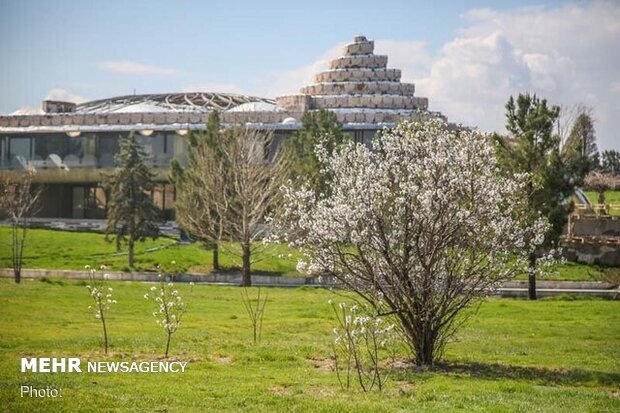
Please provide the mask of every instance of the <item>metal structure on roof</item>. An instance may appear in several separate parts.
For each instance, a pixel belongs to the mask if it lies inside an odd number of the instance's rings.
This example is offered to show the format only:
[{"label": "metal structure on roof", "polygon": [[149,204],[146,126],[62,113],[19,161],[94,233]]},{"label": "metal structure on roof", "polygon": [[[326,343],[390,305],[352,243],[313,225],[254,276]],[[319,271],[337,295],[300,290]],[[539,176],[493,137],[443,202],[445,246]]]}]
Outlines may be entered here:
[{"label": "metal structure on roof", "polygon": [[225,111],[246,103],[259,102],[275,105],[275,101],[271,99],[236,94],[222,93],[194,92],[188,93],[150,94],[121,96],[82,103],[76,106],[75,113],[107,113],[166,112],[181,113],[185,112],[204,113],[214,110]]}]

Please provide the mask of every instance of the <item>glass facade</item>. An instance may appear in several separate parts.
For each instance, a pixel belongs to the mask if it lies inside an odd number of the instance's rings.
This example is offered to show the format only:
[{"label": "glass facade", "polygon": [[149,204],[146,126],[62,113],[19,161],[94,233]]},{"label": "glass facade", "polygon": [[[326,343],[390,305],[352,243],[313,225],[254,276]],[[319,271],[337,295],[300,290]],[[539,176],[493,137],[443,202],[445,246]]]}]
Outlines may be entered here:
[{"label": "glass facade", "polygon": [[[69,170],[62,183],[54,183],[44,184],[44,191],[39,216],[48,217],[87,219],[104,219],[108,197],[99,182],[86,182],[77,179],[70,173],[71,169],[88,168],[110,168],[115,166],[114,157],[119,149],[119,141],[121,134],[117,132],[83,133],[76,137],[69,137],[66,133],[0,135],[0,169],[23,169],[30,166],[40,169],[54,170],[65,165]],[[172,159],[177,159],[183,164],[187,158],[187,137],[171,132],[156,131],[150,136],[135,135],[151,158],[149,163],[152,167],[167,168]],[[176,197],[176,191],[173,185],[164,182],[158,184],[151,194],[155,204],[162,210],[164,219],[169,220],[174,219],[174,205]],[[272,160],[277,148],[296,131],[287,129],[273,131],[271,143],[266,154]],[[378,130],[347,130],[343,131],[356,142],[369,145]]]},{"label": "glass facade", "polygon": [[[71,168],[109,168],[114,166],[114,157],[119,149],[120,133],[83,133],[74,138],[68,136],[64,133],[50,134],[10,135],[0,136],[0,169],[23,169],[28,166],[32,166],[38,169],[52,169],[64,166]],[[182,159],[185,157],[185,139],[174,132],[156,132],[149,137],[137,135],[137,139],[142,145],[151,158],[149,164],[154,167],[168,167],[171,160],[175,157]]]}]

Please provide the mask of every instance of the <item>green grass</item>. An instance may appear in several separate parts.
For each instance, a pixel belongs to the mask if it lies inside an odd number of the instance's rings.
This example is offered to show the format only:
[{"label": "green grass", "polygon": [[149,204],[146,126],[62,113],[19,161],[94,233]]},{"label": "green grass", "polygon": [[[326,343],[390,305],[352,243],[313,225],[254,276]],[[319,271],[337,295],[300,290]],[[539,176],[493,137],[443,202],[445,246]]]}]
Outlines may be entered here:
[{"label": "green grass", "polygon": [[[98,266],[104,263],[110,270],[129,271],[126,254],[117,255],[114,243],[105,242],[104,234],[36,229],[30,229],[27,234],[27,239],[24,251],[24,261],[23,268],[66,269],[82,270],[85,265]],[[155,241],[149,240],[137,244],[134,271],[154,271],[158,264],[166,272],[190,272],[209,273],[212,268],[212,251],[205,249],[199,242],[191,245],[174,246],[176,240],[169,238],[159,238]],[[286,275],[299,275],[295,268],[300,254],[284,245],[271,245],[266,248],[262,248],[259,254],[254,257],[257,261],[253,266],[254,273],[274,273]],[[220,265],[222,271],[237,271],[241,265],[240,250],[237,245],[225,243],[220,246]],[[7,227],[0,227],[0,267],[11,268],[11,230]],[[170,247],[151,252],[146,251],[152,248],[165,246]]]},{"label": "green grass", "polygon": [[[538,277],[538,281],[556,281],[560,280],[565,281],[599,281],[603,271],[603,268],[597,265],[591,265],[572,262],[567,262],[564,264],[556,265],[553,269],[551,273],[543,277]],[[527,275],[523,274],[516,277],[517,280],[527,280]]]},{"label": "green grass", "polygon": [[[608,204],[620,205],[620,189],[615,191],[605,191],[605,203]],[[598,193],[595,191],[584,191],[586,195],[592,204],[598,204]],[[620,215],[620,209],[616,208],[616,209],[610,211],[610,215]]]},{"label": "green grass", "polygon": [[[84,283],[64,280],[25,281],[20,285],[0,280],[0,410],[15,412],[50,411],[310,411],[314,412],[463,411],[618,411],[620,407],[620,302],[591,299],[574,301],[542,300],[535,302],[505,299],[489,299],[471,317],[446,350],[444,366],[423,372],[404,367],[394,370],[383,394],[340,390],[335,374],[329,369],[331,330],[334,324],[328,298],[343,299],[328,291],[317,289],[269,289],[262,344],[252,346],[250,325],[241,304],[239,288],[177,285],[189,307],[184,323],[172,340],[172,356],[189,362],[186,374],[21,374],[20,356],[74,356],[92,360],[154,360],[162,354],[165,337],[152,320],[153,303],[141,298],[151,284],[131,282],[112,283],[118,303],[108,315],[112,354],[105,358],[100,348],[100,326],[87,309],[90,302]],[[55,386],[63,389],[63,399],[19,399],[19,385]]]},{"label": "green grass", "polygon": [[[605,191],[605,202],[609,204],[620,204],[620,189],[615,191]],[[598,193],[595,191],[585,191],[586,196],[587,196],[591,203],[598,204]]]},{"label": "green grass", "polygon": [[[81,270],[86,265],[95,265],[106,264],[110,270],[129,271],[126,255],[116,255],[115,246],[105,241],[103,234],[73,232],[37,229],[31,229],[28,233],[24,254],[23,268],[62,269]],[[175,244],[175,239],[160,238],[155,241],[149,240],[143,243],[138,243],[134,271],[154,271],[159,264],[164,272],[182,272],[209,273],[212,268],[212,252],[198,243],[190,245],[174,246],[148,253],[147,249]],[[254,273],[267,273],[300,276],[295,267],[300,256],[299,252],[291,249],[284,245],[270,245],[257,256],[258,261],[252,266]],[[600,272],[599,266],[572,263],[556,267],[557,272],[546,277],[547,280],[593,280]],[[220,264],[223,271],[237,271],[241,264],[238,246],[227,243],[220,248]],[[0,267],[11,268],[10,233],[9,227],[0,227]],[[518,279],[527,279],[522,276]]]}]

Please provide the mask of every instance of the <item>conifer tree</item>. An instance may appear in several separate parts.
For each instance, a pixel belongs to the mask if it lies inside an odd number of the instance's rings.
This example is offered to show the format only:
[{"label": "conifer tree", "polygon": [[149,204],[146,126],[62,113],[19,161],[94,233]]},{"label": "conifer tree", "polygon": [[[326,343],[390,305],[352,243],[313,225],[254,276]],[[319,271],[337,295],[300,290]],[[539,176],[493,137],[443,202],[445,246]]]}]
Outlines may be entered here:
[{"label": "conifer tree", "polygon": [[304,183],[318,194],[325,194],[329,187],[329,177],[321,172],[321,165],[315,152],[316,143],[322,142],[325,149],[330,153],[347,139],[348,135],[342,132],[342,126],[338,121],[335,114],[324,109],[312,112],[306,112],[302,118],[302,127],[284,142],[284,146],[290,159],[291,165],[289,177],[297,187]]},{"label": "conifer tree", "polygon": [[[528,271],[529,295],[530,299],[536,299],[536,265],[539,257],[557,245],[570,209],[568,200],[574,189],[567,169],[560,156],[560,139],[554,132],[554,123],[559,115],[559,106],[547,106],[547,101],[528,94],[519,94],[516,100],[511,96],[506,105],[506,127],[510,135],[506,137],[496,136],[499,160],[506,173],[515,174],[528,173],[527,191],[528,197],[527,211],[522,212],[528,216],[529,222],[534,222],[540,214],[547,219],[550,225],[546,232],[543,246],[529,255],[530,267]],[[533,239],[525,241],[531,243]]]},{"label": "conifer tree", "polygon": [[107,218],[106,239],[109,240],[111,236],[115,238],[117,249],[120,249],[122,242],[127,241],[128,249],[128,263],[130,267],[134,267],[134,251],[136,242],[141,242],[148,238],[155,239],[159,234],[158,224],[161,220],[161,211],[154,205],[151,195],[155,185],[155,175],[149,168],[148,164],[149,156],[137,140],[134,134],[130,134],[126,137],[121,137],[119,153],[115,157],[116,167],[114,171],[105,178],[104,185],[110,197],[107,209]]}]

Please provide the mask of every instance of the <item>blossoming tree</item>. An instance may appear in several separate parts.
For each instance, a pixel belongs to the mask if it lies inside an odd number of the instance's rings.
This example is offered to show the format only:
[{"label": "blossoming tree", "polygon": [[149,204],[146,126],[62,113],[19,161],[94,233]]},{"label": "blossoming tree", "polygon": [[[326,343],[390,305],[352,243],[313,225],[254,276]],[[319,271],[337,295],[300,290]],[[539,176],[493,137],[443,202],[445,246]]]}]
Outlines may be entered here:
[{"label": "blossoming tree", "polygon": [[[93,311],[93,316],[101,322],[103,331],[104,354],[108,354],[108,335],[106,319],[107,314],[113,304],[118,303],[113,297],[113,289],[107,285],[107,280],[108,274],[103,274],[102,278],[97,278],[96,270],[88,265],[84,268],[89,271],[89,282],[86,286],[90,295],[94,302],[94,305],[90,305],[88,309]],[[101,270],[105,270],[105,266],[101,266]]]},{"label": "blossoming tree", "polygon": [[152,286],[149,291],[144,296],[144,300],[153,300],[157,305],[157,309],[152,314],[155,319],[157,325],[164,329],[166,335],[166,344],[164,357],[168,358],[172,336],[178,329],[181,323],[181,319],[186,311],[186,306],[178,290],[174,289],[174,283],[165,281],[167,280],[159,273],[159,282],[157,286]]},{"label": "blossoming tree", "polygon": [[391,130],[384,130],[369,149],[360,144],[348,143],[328,157],[325,149],[318,143],[317,152],[326,169],[333,177],[331,192],[325,195],[306,189],[284,188],[287,208],[280,223],[289,243],[304,250],[311,266],[320,268],[324,274],[331,274],[373,306],[380,308],[385,305],[396,319],[417,365],[431,365],[439,356],[446,342],[459,324],[461,311],[485,296],[525,267],[527,254],[525,239],[542,240],[546,223],[541,219],[527,226],[520,217],[525,204],[522,175],[502,176],[497,165],[494,149],[488,137],[477,131],[451,129],[439,119],[424,122],[404,122]]}]

